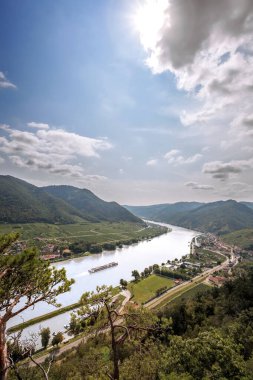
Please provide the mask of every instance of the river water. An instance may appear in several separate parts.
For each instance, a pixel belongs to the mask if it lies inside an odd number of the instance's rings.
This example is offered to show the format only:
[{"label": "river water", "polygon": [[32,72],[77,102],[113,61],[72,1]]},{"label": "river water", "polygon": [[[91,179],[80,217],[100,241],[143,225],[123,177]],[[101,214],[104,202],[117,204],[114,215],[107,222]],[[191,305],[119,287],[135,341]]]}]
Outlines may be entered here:
[{"label": "river water", "polygon": [[[162,224],[172,229],[172,231],[148,241],[144,241],[137,244],[117,249],[114,251],[105,251],[99,254],[95,254],[85,257],[77,258],[53,264],[58,269],[65,268],[67,273],[67,278],[75,278],[75,283],[72,287],[70,292],[63,294],[58,297],[58,301],[64,306],[77,302],[85,291],[90,291],[95,290],[97,285],[118,285],[121,278],[128,280],[133,279],[131,275],[133,270],[143,271],[145,267],[155,264],[160,264],[168,260],[179,259],[184,255],[189,253],[189,242],[197,233],[194,231],[166,224]],[[51,332],[56,331],[64,331],[64,324],[68,324],[70,317],[70,313],[68,312],[29,327],[23,331],[23,337],[38,331],[42,327],[50,327]],[[43,314],[44,314],[56,309],[54,307],[45,303],[40,303],[33,309],[26,310],[21,316],[17,316],[11,320],[7,327],[9,327]],[[91,274],[87,271],[91,268],[109,263],[114,261],[117,262],[117,266],[110,268]]]}]

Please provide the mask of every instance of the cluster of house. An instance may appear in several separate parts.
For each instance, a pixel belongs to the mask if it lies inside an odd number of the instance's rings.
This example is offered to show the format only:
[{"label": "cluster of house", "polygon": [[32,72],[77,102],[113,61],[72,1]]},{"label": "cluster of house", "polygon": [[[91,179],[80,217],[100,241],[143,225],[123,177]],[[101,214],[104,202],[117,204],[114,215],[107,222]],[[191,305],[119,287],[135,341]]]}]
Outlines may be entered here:
[{"label": "cluster of house", "polygon": [[162,266],[169,269],[175,271],[173,270],[178,270],[179,268],[192,269],[200,269],[201,267],[201,263],[194,263],[187,261],[180,260],[176,262],[174,260],[172,263],[168,263]]},{"label": "cluster of house", "polygon": [[[224,252],[230,253],[231,249],[231,245],[228,244],[219,239],[218,237],[212,234],[209,233],[204,236],[206,236],[206,240],[205,244],[208,245],[208,244],[211,245],[215,246],[218,250],[226,251]],[[236,246],[233,246],[233,253],[239,254],[241,252],[241,248]]]},{"label": "cluster of house", "polygon": [[183,265],[187,268],[193,268],[200,269],[201,267],[201,263],[194,263],[186,261],[183,261],[181,265]]},{"label": "cluster of house", "polygon": [[208,281],[212,284],[218,287],[222,286],[227,279],[226,277],[220,276],[214,276],[210,275],[208,278]]},{"label": "cluster of house", "polygon": [[41,249],[41,257],[45,260],[53,260],[57,259],[61,257],[61,254],[60,249],[53,244],[49,244],[51,243],[47,244],[43,247]]},{"label": "cluster of house", "polygon": [[41,250],[41,255],[42,259],[47,260],[54,260],[58,259],[62,257],[66,257],[71,256],[71,251],[67,248],[61,249],[53,244],[46,244]]},{"label": "cluster of house", "polygon": [[17,254],[22,252],[27,248],[27,244],[23,241],[17,241],[13,243],[7,253],[10,254]]},{"label": "cluster of house", "polygon": [[[62,258],[70,257],[72,253],[70,249],[68,247],[62,248],[60,248],[54,244],[49,243],[45,245],[40,249],[41,257],[42,259],[47,260],[56,260]],[[13,255],[23,252],[27,247],[27,243],[24,241],[17,240],[19,241],[14,242],[11,246],[6,253],[7,254],[15,254]],[[35,240],[44,242],[44,239],[36,238]]]}]

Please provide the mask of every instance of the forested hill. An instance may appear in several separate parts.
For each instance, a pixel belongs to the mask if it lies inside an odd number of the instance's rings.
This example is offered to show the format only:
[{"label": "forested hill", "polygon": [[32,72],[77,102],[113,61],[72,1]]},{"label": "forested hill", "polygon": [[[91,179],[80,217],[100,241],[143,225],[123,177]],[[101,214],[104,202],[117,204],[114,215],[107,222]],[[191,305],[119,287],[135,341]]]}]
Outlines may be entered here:
[{"label": "forested hill", "polygon": [[44,188],[40,188],[21,180],[11,176],[2,176],[0,178],[0,222],[11,223],[30,223],[34,222],[57,223],[74,223],[84,220],[97,222],[101,220],[106,221],[126,221],[143,223],[140,219],[115,202],[106,202],[97,197],[89,190],[76,188],[67,186],[56,186]]},{"label": "forested hill", "polygon": [[140,222],[140,219],[134,215],[126,209],[115,202],[106,202],[98,197],[89,190],[85,189],[81,189],[71,186],[52,186],[44,187],[43,190],[55,197],[59,198],[76,209],[78,209],[82,216],[92,219],[107,221],[125,221]]},{"label": "forested hill", "polygon": [[81,214],[68,205],[60,199],[57,199],[43,190],[22,180],[9,176],[0,176],[0,221],[3,222],[14,223],[19,222],[21,223],[26,222],[71,223],[81,217]]},{"label": "forested hill", "polygon": [[205,232],[210,232],[220,234],[231,232],[237,230],[253,227],[253,209],[250,207],[252,203],[242,203],[231,200],[226,201],[221,201],[203,204],[195,202],[186,202],[171,204],[147,206],[138,207],[134,206],[125,206],[137,216],[142,216],[146,218],[176,225]]},{"label": "forested hill", "polygon": [[193,210],[203,205],[203,203],[195,202],[178,202],[174,204],[161,204],[146,206],[131,206],[127,205],[125,206],[129,211],[138,216],[144,218],[152,220],[161,221],[170,223],[171,218],[172,218],[176,215],[181,212],[185,212]]}]

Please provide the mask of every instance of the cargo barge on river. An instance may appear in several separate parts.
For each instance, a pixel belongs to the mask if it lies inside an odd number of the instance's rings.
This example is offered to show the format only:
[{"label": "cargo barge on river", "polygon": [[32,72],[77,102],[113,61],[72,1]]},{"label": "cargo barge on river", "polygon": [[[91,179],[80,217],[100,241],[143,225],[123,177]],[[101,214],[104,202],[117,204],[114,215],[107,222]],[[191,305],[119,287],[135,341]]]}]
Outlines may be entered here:
[{"label": "cargo barge on river", "polygon": [[89,273],[94,273],[98,271],[113,267],[118,265],[118,263],[116,262],[112,262],[101,266],[95,267],[88,270]]}]

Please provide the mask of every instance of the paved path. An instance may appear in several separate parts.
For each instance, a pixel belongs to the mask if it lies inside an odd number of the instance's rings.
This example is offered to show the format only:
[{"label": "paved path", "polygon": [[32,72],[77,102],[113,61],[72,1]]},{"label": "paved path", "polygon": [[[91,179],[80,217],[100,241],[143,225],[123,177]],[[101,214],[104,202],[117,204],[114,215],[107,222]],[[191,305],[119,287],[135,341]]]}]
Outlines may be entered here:
[{"label": "paved path", "polygon": [[[168,298],[175,296],[179,293],[181,294],[181,291],[185,289],[185,291],[197,285],[202,282],[211,274],[222,269],[228,265],[229,259],[228,259],[221,264],[213,268],[209,269],[200,275],[196,276],[192,281],[188,281],[170,289],[159,297],[145,304],[145,308],[151,309],[155,307]],[[57,350],[56,355],[57,356],[77,346],[83,341],[85,342],[89,337],[82,336],[74,341],[66,344],[62,346]],[[120,293],[125,296],[125,298],[121,305],[120,312],[121,312],[125,305],[131,298],[131,294],[129,290],[124,290]],[[43,363],[48,356],[50,354],[48,353],[36,359],[39,364]],[[31,365],[35,365],[32,362]]]},{"label": "paved path", "polygon": [[[203,273],[195,277],[190,281],[185,282],[177,286],[170,289],[165,293],[164,293],[159,297],[152,300],[144,305],[144,307],[152,309],[167,299],[177,295],[177,294],[183,292],[181,291],[185,289],[185,291],[192,287],[193,287],[204,281],[209,275],[224,268],[224,267],[228,265],[229,259],[226,259],[223,263],[213,268],[209,269]],[[221,254],[221,253],[216,251],[216,252]]]},{"label": "paved path", "polygon": [[[82,336],[74,341],[69,343],[66,341],[67,342],[60,347],[60,348],[55,351],[55,355],[58,356],[63,353],[70,350],[75,347],[76,347],[82,342],[88,341],[86,340],[92,336],[90,335],[88,336]],[[119,313],[123,311],[125,304],[129,301],[131,297],[131,293],[128,289],[122,291],[120,294],[124,296],[125,298],[122,303],[120,308]],[[51,353],[47,353],[35,359],[37,363],[42,364],[45,360],[50,354]],[[31,362],[31,366],[34,366],[35,364]],[[103,332],[107,331],[109,329],[104,329]],[[114,298],[114,299],[118,297],[118,293]]]}]

